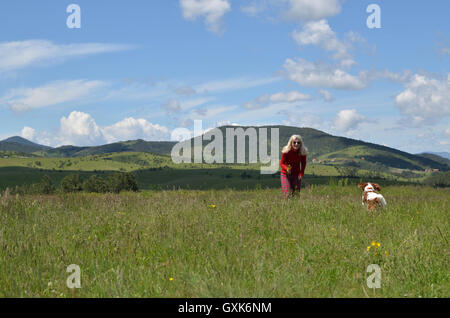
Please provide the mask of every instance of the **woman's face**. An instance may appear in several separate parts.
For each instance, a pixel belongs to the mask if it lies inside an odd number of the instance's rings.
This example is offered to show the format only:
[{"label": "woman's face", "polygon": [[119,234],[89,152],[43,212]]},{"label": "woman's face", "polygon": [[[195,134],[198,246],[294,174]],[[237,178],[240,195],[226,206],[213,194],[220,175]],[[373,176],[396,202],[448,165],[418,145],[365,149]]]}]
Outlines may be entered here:
[{"label": "woman's face", "polygon": [[299,139],[295,139],[292,144],[293,148],[296,150],[298,150],[300,147],[300,141]]}]

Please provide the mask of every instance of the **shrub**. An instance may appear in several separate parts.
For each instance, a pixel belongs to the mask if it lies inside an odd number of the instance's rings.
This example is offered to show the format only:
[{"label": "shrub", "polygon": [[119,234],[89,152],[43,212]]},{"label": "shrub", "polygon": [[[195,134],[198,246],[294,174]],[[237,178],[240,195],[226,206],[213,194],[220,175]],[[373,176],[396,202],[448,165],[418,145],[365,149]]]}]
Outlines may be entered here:
[{"label": "shrub", "polygon": [[66,193],[74,192],[78,192],[83,190],[83,186],[80,175],[78,174],[71,174],[63,178],[61,185],[61,190]]},{"label": "shrub", "polygon": [[55,191],[55,186],[54,186],[52,181],[48,175],[44,175],[41,180],[38,186],[39,188],[39,192],[42,194],[53,194]]},{"label": "shrub", "polygon": [[93,175],[87,180],[83,183],[83,191],[87,192],[96,193],[104,193],[108,192],[108,186],[106,182],[102,177],[95,175]]},{"label": "shrub", "polygon": [[121,191],[138,191],[138,188],[136,178],[134,174],[130,173],[116,173],[109,176],[106,183],[109,191],[111,192],[118,193]]}]

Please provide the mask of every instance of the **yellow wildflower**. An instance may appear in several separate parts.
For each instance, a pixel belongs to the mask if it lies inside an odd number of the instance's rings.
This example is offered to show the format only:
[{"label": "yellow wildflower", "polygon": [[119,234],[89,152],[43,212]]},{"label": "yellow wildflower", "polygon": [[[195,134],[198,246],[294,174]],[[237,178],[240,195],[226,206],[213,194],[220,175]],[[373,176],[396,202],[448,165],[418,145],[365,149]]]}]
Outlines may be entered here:
[{"label": "yellow wildflower", "polygon": [[367,246],[367,251],[370,251],[371,246]]},{"label": "yellow wildflower", "polygon": [[169,279],[169,281],[173,281],[174,280],[171,276]]},{"label": "yellow wildflower", "polygon": [[210,206],[209,204],[209,207],[214,208],[217,206],[215,204],[211,204]]},{"label": "yellow wildflower", "polygon": [[385,251],[385,255],[388,256],[389,255],[388,251]]},{"label": "yellow wildflower", "polygon": [[377,244],[376,242],[376,246],[377,248],[381,246],[382,245],[378,242]]},{"label": "yellow wildflower", "polygon": [[372,241],[371,244],[372,246],[376,246],[376,242],[374,241]]}]

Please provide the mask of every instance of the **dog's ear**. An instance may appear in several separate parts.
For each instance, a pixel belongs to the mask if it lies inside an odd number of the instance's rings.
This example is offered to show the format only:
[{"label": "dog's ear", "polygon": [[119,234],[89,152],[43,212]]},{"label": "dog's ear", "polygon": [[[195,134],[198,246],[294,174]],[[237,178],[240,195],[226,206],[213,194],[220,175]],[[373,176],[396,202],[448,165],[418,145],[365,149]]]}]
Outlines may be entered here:
[{"label": "dog's ear", "polygon": [[377,184],[376,183],[372,183],[372,184],[375,189],[375,190],[380,191],[381,191],[381,187]]},{"label": "dog's ear", "polygon": [[358,188],[360,188],[362,190],[364,190],[365,186],[366,188],[367,183],[360,183],[358,184]]}]

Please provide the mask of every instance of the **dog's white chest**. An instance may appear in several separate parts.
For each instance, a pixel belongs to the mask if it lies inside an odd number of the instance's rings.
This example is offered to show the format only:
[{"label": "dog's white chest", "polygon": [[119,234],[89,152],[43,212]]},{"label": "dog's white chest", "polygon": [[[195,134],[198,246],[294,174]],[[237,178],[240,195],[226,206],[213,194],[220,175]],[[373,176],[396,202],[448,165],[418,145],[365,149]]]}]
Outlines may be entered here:
[{"label": "dog's white chest", "polygon": [[366,196],[366,200],[368,201],[372,201],[376,199],[380,202],[383,207],[386,206],[386,201],[383,196],[383,195],[373,192],[368,192],[362,197],[363,201],[362,203],[364,206],[364,196]]},{"label": "dog's white chest", "polygon": [[374,192],[371,192],[367,193],[367,200],[369,200],[370,201],[380,197],[380,195]]}]

